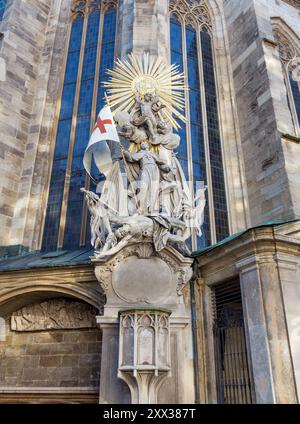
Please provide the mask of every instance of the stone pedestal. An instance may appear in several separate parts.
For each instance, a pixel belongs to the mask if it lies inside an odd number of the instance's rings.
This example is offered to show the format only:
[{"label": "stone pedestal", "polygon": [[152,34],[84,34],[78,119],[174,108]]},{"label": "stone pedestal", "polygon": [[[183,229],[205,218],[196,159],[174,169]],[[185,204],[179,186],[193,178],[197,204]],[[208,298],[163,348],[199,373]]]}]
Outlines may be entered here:
[{"label": "stone pedestal", "polygon": [[[103,332],[103,343],[100,394],[100,403],[194,403],[193,346],[192,339],[189,292],[188,283],[192,275],[192,259],[184,257],[170,246],[158,253],[154,251],[152,243],[136,243],[127,246],[121,251],[104,261],[94,258],[95,274],[106,294],[107,300],[104,310],[104,315],[97,317],[97,322]],[[120,337],[119,326],[119,314],[126,314],[131,314],[153,317],[153,340],[150,332],[143,325],[144,336],[149,338],[148,342],[138,337],[131,336],[130,330],[127,335]],[[158,314],[164,311],[168,314],[168,337],[163,337],[157,330]],[[140,357],[139,343],[143,343],[148,350],[143,352],[144,358]],[[124,343],[133,348],[126,348],[126,357],[124,360],[124,352],[120,351]],[[153,349],[152,354],[148,343],[152,343]],[[153,355],[153,359],[147,359],[149,355]],[[119,337],[122,344],[119,350]]]},{"label": "stone pedestal", "polygon": [[171,368],[170,353],[170,311],[160,309],[146,308],[130,310],[126,309],[120,312],[119,349],[119,360],[118,377],[125,381],[130,388],[132,403],[153,404],[157,404],[158,389],[161,385],[170,375]]}]

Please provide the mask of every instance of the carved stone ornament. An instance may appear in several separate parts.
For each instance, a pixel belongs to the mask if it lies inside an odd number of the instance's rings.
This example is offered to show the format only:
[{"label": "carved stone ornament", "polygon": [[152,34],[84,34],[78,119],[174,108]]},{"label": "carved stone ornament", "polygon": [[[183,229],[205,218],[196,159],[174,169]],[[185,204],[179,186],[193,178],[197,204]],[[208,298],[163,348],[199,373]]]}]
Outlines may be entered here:
[{"label": "carved stone ornament", "polygon": [[96,327],[96,319],[95,321],[96,312],[95,308],[87,304],[63,299],[52,299],[39,303],[28,305],[13,313],[11,319],[11,330],[16,331],[37,331],[55,329],[67,329],[90,328]]},{"label": "carved stone ornament", "polygon": [[184,21],[186,25],[191,25],[194,27],[205,25],[208,29],[212,27],[211,18],[207,6],[203,0],[187,1],[189,0],[170,0],[170,5],[169,7],[170,13],[175,13],[180,19],[183,23]]},{"label": "carved stone ornament", "polygon": [[279,53],[281,59],[284,63],[288,63],[294,59],[297,55],[296,49],[295,48],[288,38],[284,36],[281,32],[276,29],[274,29],[274,37],[278,45]]},{"label": "carved stone ornament", "polygon": [[102,13],[106,13],[104,12],[110,7],[117,7],[118,3],[118,0],[74,0],[71,9],[73,15],[82,14],[89,14],[94,9],[98,9],[102,11]]},{"label": "carved stone ornament", "polygon": [[106,292],[113,290],[116,296],[124,302],[130,304],[136,303],[155,304],[170,296],[173,292],[179,296],[183,296],[183,289],[192,276],[191,259],[184,258],[181,254],[171,247],[166,248],[160,252],[155,252],[152,243],[136,243],[125,247],[110,260],[101,262],[96,257],[92,260],[95,264],[95,274],[103,289]]},{"label": "carved stone ornament", "polygon": [[120,311],[120,333],[119,342],[120,350],[119,359],[118,376],[127,383],[130,388],[132,399],[132,403],[151,404],[157,402],[158,389],[163,380],[170,376],[171,367],[170,348],[170,325],[169,318],[170,312],[162,310],[132,310],[132,311]]}]

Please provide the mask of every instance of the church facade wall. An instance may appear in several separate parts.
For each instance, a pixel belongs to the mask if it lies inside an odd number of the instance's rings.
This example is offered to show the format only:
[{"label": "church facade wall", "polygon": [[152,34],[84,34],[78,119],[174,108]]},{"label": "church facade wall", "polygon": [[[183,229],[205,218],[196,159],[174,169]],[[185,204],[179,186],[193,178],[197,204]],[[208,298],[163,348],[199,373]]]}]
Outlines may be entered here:
[{"label": "church facade wall", "polygon": [[[296,110],[291,114],[279,40],[276,38],[276,31],[286,35],[300,52],[300,8],[294,0],[207,0],[199,3],[208,13],[212,36],[219,123],[229,235],[269,221],[300,217],[300,126],[295,125]],[[160,401],[181,401],[195,397],[196,403],[219,403],[216,371],[212,293],[216,286],[238,279],[241,291],[253,403],[297,403],[300,395],[299,328],[299,231],[295,223],[274,232],[273,230],[253,230],[221,251],[222,247],[199,257],[199,273],[194,286],[196,319],[188,325],[189,379],[173,374],[173,389],[168,392],[169,382],[166,379],[160,394]],[[5,61],[5,78],[0,82],[0,251],[7,255],[42,249],[49,190],[74,0],[9,0],[1,24],[0,55]],[[92,266],[67,266],[0,272],[0,403],[23,398],[24,401],[98,402],[102,375],[106,373],[107,363],[101,359],[102,329],[94,327],[80,327],[78,322],[72,328],[17,330],[12,328],[12,316],[22,308],[59,298],[91,305],[99,317],[105,300]],[[191,27],[198,25],[195,9],[193,15],[190,10],[197,3],[189,0],[102,0],[106,7],[116,7],[117,30],[115,40],[115,57],[123,59],[130,53],[140,54],[145,51],[162,56],[165,62],[171,62],[170,10],[174,11],[185,32],[190,18]],[[178,368],[180,339],[172,333],[172,367]],[[118,345],[118,322],[116,316],[112,334],[106,329],[106,340]],[[210,221],[214,227],[214,201],[212,184],[209,188]],[[129,389],[124,385],[120,395],[129,403]],[[183,399],[178,387],[184,381],[186,397]],[[211,232],[211,244],[218,240],[214,229]],[[105,357],[110,357],[109,344],[104,345]],[[62,241],[51,250],[64,248]],[[192,349],[192,330],[197,349]],[[70,169],[66,172],[65,182],[70,180]],[[86,208],[82,226],[88,222]],[[106,380],[102,378],[102,390],[105,391]],[[98,72],[101,66],[98,46]],[[194,141],[190,140],[190,155]],[[81,53],[81,67],[85,56]],[[60,228],[61,240],[65,233]]]},{"label": "church facade wall", "polygon": [[0,382],[1,392],[17,394],[19,389],[19,396],[34,389],[38,392],[40,388],[48,388],[48,393],[56,391],[57,395],[62,393],[66,387],[68,391],[80,389],[90,393],[98,393],[99,387],[101,356],[101,332],[97,329],[65,329],[32,331],[11,331],[10,317],[6,322],[6,329],[5,340],[0,341]]}]

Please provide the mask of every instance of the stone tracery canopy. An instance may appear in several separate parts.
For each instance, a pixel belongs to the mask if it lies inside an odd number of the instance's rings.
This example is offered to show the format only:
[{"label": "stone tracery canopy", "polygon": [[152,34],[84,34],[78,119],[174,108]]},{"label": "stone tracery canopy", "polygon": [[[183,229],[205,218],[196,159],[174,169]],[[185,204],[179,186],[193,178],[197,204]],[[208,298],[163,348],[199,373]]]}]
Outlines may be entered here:
[{"label": "stone tracery canopy", "polygon": [[118,3],[118,0],[73,0],[73,3],[71,8],[72,12],[73,15],[84,14],[82,15],[87,15],[94,9],[98,9],[102,11],[102,13],[106,13],[104,12],[111,7],[117,7]]},{"label": "stone tracery canopy", "polygon": [[186,24],[191,26],[196,27],[200,24],[200,27],[205,26],[211,30],[212,24],[210,14],[207,6],[204,0],[199,0],[194,1],[182,0],[170,0],[170,13],[176,14],[180,20],[185,22]]},{"label": "stone tracery canopy", "polygon": [[281,60],[285,63],[289,62],[295,58],[296,58],[297,54],[298,54],[296,46],[292,43],[292,41],[281,32],[278,28],[274,28],[274,37],[278,45],[279,53]]}]

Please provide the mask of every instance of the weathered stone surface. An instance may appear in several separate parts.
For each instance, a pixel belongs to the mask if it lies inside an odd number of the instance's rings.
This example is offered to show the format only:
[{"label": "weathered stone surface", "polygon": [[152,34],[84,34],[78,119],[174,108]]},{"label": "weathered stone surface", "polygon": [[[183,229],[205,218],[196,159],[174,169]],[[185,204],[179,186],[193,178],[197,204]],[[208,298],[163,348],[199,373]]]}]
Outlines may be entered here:
[{"label": "weathered stone surface", "polygon": [[[51,388],[57,391],[62,387],[86,387],[98,389],[100,369],[102,338],[101,331],[95,328],[75,329],[40,330],[39,332],[25,331],[11,331],[10,326],[10,317],[6,321],[6,333],[0,344],[0,386],[4,391],[27,387],[27,391],[35,387]],[[62,305],[58,301],[58,308]]]},{"label": "weathered stone surface", "polygon": [[[159,258],[140,259],[137,264],[136,258],[132,257],[119,264],[114,271],[112,277],[112,285],[114,290],[119,297],[130,303],[136,303],[140,301],[150,304],[160,304],[163,299],[168,298],[172,289],[172,277],[170,267]],[[143,281],[142,285],[135,284],[133,287],[133,283]]]},{"label": "weathered stone surface", "polygon": [[[179,386],[178,391],[173,391],[167,395],[163,392],[166,388],[161,392],[159,382],[146,375],[139,374],[141,380],[136,381],[134,376],[122,371],[120,375],[129,384],[133,402],[140,402],[141,398],[137,397],[137,384],[145,388],[149,384],[152,400],[159,403],[161,398],[173,403],[194,403],[194,389],[191,385],[193,378],[193,359],[191,333],[191,321],[189,309],[190,301],[188,283],[192,276],[192,259],[183,256],[172,247],[168,247],[159,252],[155,252],[151,243],[136,243],[129,244],[108,261],[102,262],[94,257],[95,274],[104,289],[107,300],[104,310],[104,315],[97,317],[97,322],[103,332],[103,341],[102,362],[108,366],[101,366],[100,393],[100,403],[128,403],[128,395],[124,395],[124,384],[117,377],[119,340],[118,342],[119,311],[131,309],[135,310],[155,310],[155,308],[162,308],[170,313],[170,334],[172,338],[172,345],[168,348],[172,351],[173,359],[171,376],[166,384]],[[161,372],[161,378],[165,375]]]},{"label": "weathered stone surface", "polygon": [[[45,163],[43,144],[49,152],[49,134],[51,134],[57,90],[60,81],[59,73],[65,48],[66,24],[69,14],[71,0],[36,0],[10,2],[0,29],[4,34],[0,44],[0,58],[5,61],[6,71],[5,77],[0,83],[0,88],[2,93],[0,103],[0,127],[2,135],[0,153],[1,177],[0,190],[1,194],[0,213],[9,218],[3,226],[0,236],[0,243],[4,245],[31,245],[37,241],[33,239],[35,231],[40,231],[35,225],[40,212],[40,208],[36,208],[36,198],[41,202],[45,180],[48,171],[47,158]],[[13,210],[11,214],[1,203],[9,205]],[[5,189],[10,189],[9,196]]]},{"label": "weathered stone surface", "polygon": [[[300,260],[299,251],[300,239],[297,235],[300,227],[300,222],[277,226],[254,229],[240,236],[221,247],[200,257],[200,274],[202,278],[202,284],[207,286],[209,293],[204,299],[204,307],[197,302],[197,309],[199,313],[199,319],[203,321],[208,335],[212,331],[214,318],[211,314],[211,290],[219,283],[221,288],[223,282],[239,279],[241,289],[249,366],[252,377],[253,396],[256,403],[297,403],[300,389],[298,351],[299,353],[299,335],[300,311],[298,306],[299,298],[299,272]],[[206,340],[199,346],[199,350],[206,359],[205,374],[204,379],[213,373],[214,362],[209,359],[213,348],[210,340]],[[209,380],[213,385],[209,387],[208,394],[210,401],[214,399],[214,380]]]},{"label": "weathered stone surface", "polygon": [[[249,203],[249,209],[252,225],[278,218],[289,218],[299,215],[300,200],[291,180],[291,169],[289,165],[292,160],[292,155],[288,152],[286,144],[280,136],[285,133],[294,134],[295,131],[287,101],[287,94],[281,65],[275,45],[264,40],[274,40],[272,29],[272,18],[279,16],[286,21],[299,34],[299,27],[294,19],[299,12],[281,1],[243,0],[237,5],[236,1],[229,0],[224,3],[225,16],[227,24],[239,123],[245,167],[245,174]],[[299,185],[300,179],[299,169],[294,169],[295,177]],[[300,146],[289,146],[288,149],[294,150],[294,155]]]},{"label": "weathered stone surface", "polygon": [[96,326],[95,315],[95,309],[85,304],[77,302],[59,299],[45,301],[39,304],[35,304],[24,307],[18,311],[14,312],[11,318],[11,329],[17,331],[32,331],[52,329],[92,328]]}]

